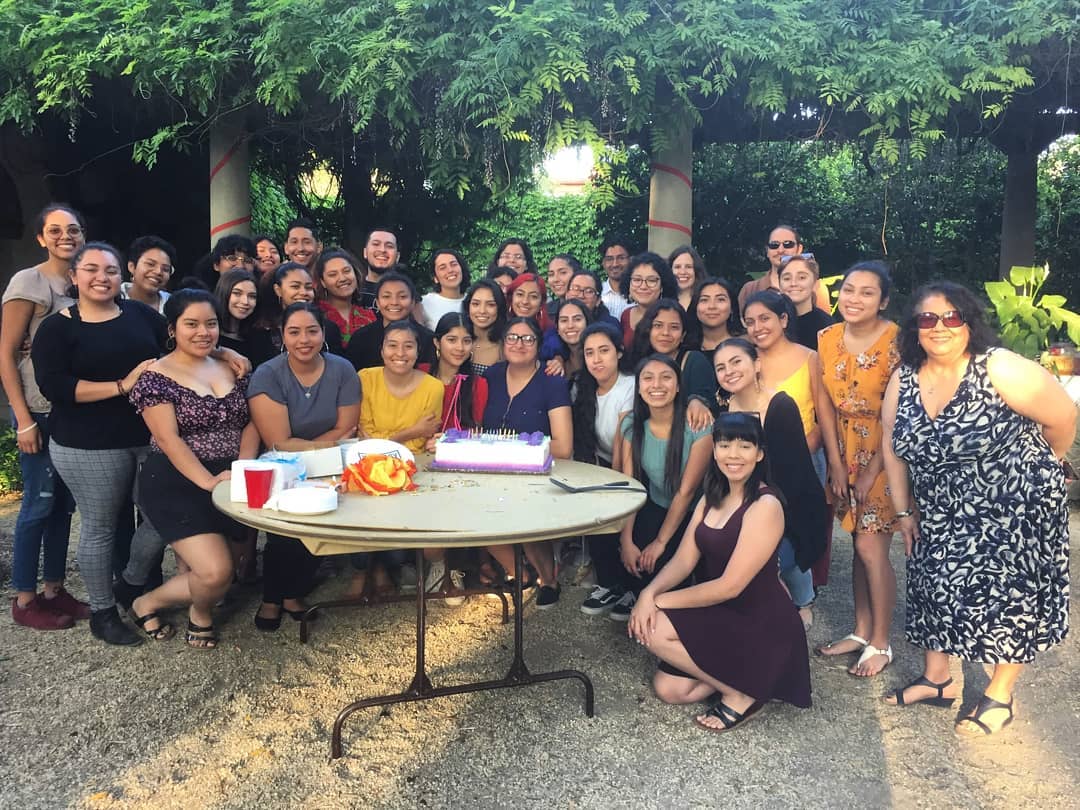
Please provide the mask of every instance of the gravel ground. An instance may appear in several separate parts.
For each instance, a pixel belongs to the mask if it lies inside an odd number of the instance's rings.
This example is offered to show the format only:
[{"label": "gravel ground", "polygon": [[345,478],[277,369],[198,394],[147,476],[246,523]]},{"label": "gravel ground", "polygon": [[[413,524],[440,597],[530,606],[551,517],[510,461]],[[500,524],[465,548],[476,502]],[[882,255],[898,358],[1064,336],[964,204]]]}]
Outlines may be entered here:
[{"label": "gravel ground", "polygon": [[[330,727],[339,708],[353,699],[400,690],[410,680],[413,663],[412,605],[401,604],[372,609],[340,609],[316,624],[310,645],[301,645],[292,621],[275,635],[260,635],[250,623],[258,597],[251,591],[235,594],[222,620],[223,644],[213,652],[189,651],[178,638],[133,649],[110,648],[93,639],[84,623],[69,632],[36,633],[14,625],[6,609],[0,623],[0,807],[168,808],[535,807],[565,808],[864,807],[1003,807],[1022,803],[1047,808],[1080,807],[1075,785],[1080,784],[1080,656],[1074,635],[1027,670],[1019,683],[1017,720],[1005,734],[988,741],[959,741],[951,731],[957,710],[887,708],[876,698],[919,673],[919,654],[896,635],[897,662],[878,679],[853,680],[840,663],[812,658],[813,709],[774,704],[744,730],[730,735],[708,735],[691,724],[692,708],[664,706],[650,694],[651,661],[618,624],[577,611],[585,591],[566,586],[557,609],[541,614],[526,606],[526,657],[535,670],[573,666],[591,675],[596,688],[596,718],[583,717],[581,684],[571,681],[357,712],[345,727],[345,758],[328,761]],[[512,625],[499,625],[497,602],[475,598],[462,608],[433,608],[428,639],[429,672],[436,685],[502,675],[512,650]],[[837,537],[830,588],[823,590],[810,640],[815,645],[850,630],[850,544]],[[7,581],[10,568],[10,532],[17,504],[0,503],[0,572]],[[955,674],[965,676],[964,710],[976,701],[987,679],[980,665],[957,665]],[[335,594],[344,582],[329,580],[317,594]],[[902,572],[902,546],[895,543],[894,564]],[[74,572],[68,586],[79,595],[82,583]],[[902,599],[895,624],[902,625]]]}]

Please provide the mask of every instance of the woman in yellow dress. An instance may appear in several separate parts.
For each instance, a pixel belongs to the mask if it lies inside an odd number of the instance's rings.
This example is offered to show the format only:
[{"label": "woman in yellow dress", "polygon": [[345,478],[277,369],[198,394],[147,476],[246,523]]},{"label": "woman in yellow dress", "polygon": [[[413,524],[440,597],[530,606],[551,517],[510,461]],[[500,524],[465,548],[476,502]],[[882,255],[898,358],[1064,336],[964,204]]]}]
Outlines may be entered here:
[{"label": "woman in yellow dress", "polygon": [[881,409],[885,388],[899,361],[897,342],[898,327],[881,316],[888,302],[891,279],[882,261],[859,262],[846,271],[839,294],[839,311],[844,321],[820,332],[818,348],[824,383],[816,411],[828,460],[828,481],[842,526],[853,535],[854,547],[852,580],[855,606],[855,631],[817,650],[825,656],[861,653],[849,673],[863,678],[879,674],[893,659],[889,638],[896,593],[896,578],[889,559],[889,547],[897,519],[889,497],[881,450],[882,434]]}]

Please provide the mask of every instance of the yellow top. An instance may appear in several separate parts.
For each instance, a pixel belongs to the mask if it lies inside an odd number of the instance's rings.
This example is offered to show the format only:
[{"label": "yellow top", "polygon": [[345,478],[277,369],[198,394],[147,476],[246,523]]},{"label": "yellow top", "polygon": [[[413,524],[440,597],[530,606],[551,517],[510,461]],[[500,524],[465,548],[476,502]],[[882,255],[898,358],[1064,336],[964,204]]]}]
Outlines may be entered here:
[{"label": "yellow top", "polygon": [[797,403],[805,435],[809,436],[816,426],[816,411],[811,387],[810,366],[810,355],[800,368],[777,386],[777,390],[787,393]]},{"label": "yellow top", "polygon": [[[445,387],[440,380],[425,373],[420,383],[407,398],[393,396],[386,384],[383,367],[369,367],[358,372],[362,393],[359,427],[370,438],[389,438],[395,434],[416,424],[420,419],[429,414],[438,419],[441,414]],[[414,453],[423,451],[426,441],[423,436],[402,443]]]}]

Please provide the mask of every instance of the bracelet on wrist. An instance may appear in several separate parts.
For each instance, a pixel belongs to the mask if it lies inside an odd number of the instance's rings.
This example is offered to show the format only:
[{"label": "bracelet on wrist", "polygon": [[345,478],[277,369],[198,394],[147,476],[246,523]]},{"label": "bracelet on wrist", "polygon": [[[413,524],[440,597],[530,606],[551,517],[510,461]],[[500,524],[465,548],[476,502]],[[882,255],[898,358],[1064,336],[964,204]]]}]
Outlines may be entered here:
[{"label": "bracelet on wrist", "polygon": [[898,518],[902,518],[911,517],[913,514],[913,510],[909,509],[905,509],[907,510],[898,511],[894,514]]},{"label": "bracelet on wrist", "polygon": [[25,428],[19,429],[16,430],[16,434],[21,435],[29,432],[38,428],[37,422],[36,422]]},{"label": "bracelet on wrist", "polygon": [[125,396],[126,394],[122,384],[122,380],[116,380],[116,384],[119,396]]}]

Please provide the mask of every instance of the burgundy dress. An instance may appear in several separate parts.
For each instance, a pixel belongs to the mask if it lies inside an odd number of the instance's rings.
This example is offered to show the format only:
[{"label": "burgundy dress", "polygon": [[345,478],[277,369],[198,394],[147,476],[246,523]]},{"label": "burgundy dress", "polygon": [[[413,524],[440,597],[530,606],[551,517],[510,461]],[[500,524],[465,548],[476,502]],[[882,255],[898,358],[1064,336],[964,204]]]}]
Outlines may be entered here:
[{"label": "burgundy dress", "polygon": [[[758,700],[782,700],[803,708],[810,706],[810,680],[806,638],[800,617],[779,579],[776,558],[774,554],[737,597],[718,604],[702,607],[664,610],[696,666],[712,677]],[[722,528],[712,528],[700,522],[694,538],[703,557],[698,570],[700,579],[715,579],[722,575],[738,541],[744,514],[750,504],[744,504],[731,516]]]}]

